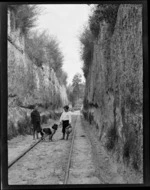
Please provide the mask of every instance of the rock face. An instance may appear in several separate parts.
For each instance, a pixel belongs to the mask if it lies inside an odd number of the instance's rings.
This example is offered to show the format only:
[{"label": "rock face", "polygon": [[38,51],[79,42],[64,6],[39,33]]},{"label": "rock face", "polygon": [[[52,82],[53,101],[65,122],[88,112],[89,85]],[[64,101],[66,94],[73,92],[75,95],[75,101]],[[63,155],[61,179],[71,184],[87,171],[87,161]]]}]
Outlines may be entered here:
[{"label": "rock face", "polygon": [[[16,106],[19,113],[18,114],[22,113],[21,109],[23,109],[23,112],[29,112],[22,107],[30,108],[36,103],[46,108],[50,107],[52,110],[57,109],[68,103],[68,100],[65,86],[61,85],[60,84],[52,68],[50,68],[48,64],[44,63],[42,67],[38,67],[31,62],[27,55],[25,51],[25,41],[24,36],[21,36],[19,29],[10,29],[10,19],[8,13],[8,105],[9,109],[8,114],[8,121],[11,117],[11,121],[17,128],[16,121],[16,117],[14,122],[13,111],[14,108],[16,114]],[[24,117],[24,113],[22,116]],[[19,116],[18,119],[19,122]]]},{"label": "rock face", "polygon": [[17,98],[17,103],[16,101],[14,105],[18,104],[19,105],[21,104],[25,106],[33,104],[38,103],[42,105],[49,103],[53,104],[59,97],[57,96],[60,96],[60,102],[62,102],[62,104],[66,104],[68,100],[67,101],[67,96],[66,92],[65,87],[60,85],[53,69],[48,66],[49,65],[44,65],[42,68],[32,64],[31,62],[25,53],[20,52],[9,40],[8,42],[8,90],[9,102],[12,102],[12,99]]},{"label": "rock face", "polygon": [[142,53],[143,49],[142,44],[142,5],[120,5],[118,10],[116,24],[112,33],[111,24],[104,21],[100,22],[100,30],[98,38],[95,40],[94,45],[93,57],[87,78],[86,83],[84,105],[84,116],[99,129],[99,137],[109,151],[114,150],[118,160],[127,160],[136,169],[142,170],[142,129],[143,131],[142,123],[143,117],[142,113],[143,91],[143,60]]}]

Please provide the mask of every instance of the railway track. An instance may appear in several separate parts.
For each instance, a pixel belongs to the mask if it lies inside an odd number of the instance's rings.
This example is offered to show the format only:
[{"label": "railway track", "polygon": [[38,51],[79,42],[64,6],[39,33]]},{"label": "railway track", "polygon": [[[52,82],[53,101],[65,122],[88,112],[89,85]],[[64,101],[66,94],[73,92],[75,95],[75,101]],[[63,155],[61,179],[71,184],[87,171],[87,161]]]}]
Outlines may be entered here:
[{"label": "railway track", "polygon": [[79,116],[76,116],[76,119],[74,127],[72,140],[71,144],[71,148],[70,149],[68,161],[66,173],[65,177],[64,182],[63,184],[67,184],[68,180],[69,172],[71,162],[71,158],[73,149],[75,134],[76,125],[77,117]]},{"label": "railway track", "polygon": [[[58,132],[52,143],[46,142],[40,144],[41,140],[40,140],[33,144],[13,161],[9,163],[8,168],[10,172],[9,174],[10,184],[28,184],[32,185],[37,184],[50,184],[48,185],[57,184],[95,184],[109,184],[124,183],[123,179],[117,173],[114,169],[113,163],[108,161],[110,160],[103,149],[95,139],[94,141],[95,133],[92,133],[90,127],[88,127],[82,123],[78,115],[74,115],[73,127],[72,134],[68,141],[59,141],[61,132]],[[13,164],[17,163],[15,167],[13,169]],[[113,168],[113,171],[110,169]],[[32,152],[30,155],[30,151]],[[21,162],[18,161],[21,160]]]},{"label": "railway track", "polygon": [[[71,144],[68,157],[67,165],[64,178],[63,184],[67,184],[69,175],[69,171],[71,163],[71,159],[72,155],[74,142],[76,125],[77,120],[78,116],[77,114],[74,124],[73,131],[72,135]],[[35,148],[42,140],[40,139],[35,143],[33,144],[22,153],[9,163],[8,164],[8,169],[9,169],[22,158],[27,154],[29,154],[29,152]]]}]

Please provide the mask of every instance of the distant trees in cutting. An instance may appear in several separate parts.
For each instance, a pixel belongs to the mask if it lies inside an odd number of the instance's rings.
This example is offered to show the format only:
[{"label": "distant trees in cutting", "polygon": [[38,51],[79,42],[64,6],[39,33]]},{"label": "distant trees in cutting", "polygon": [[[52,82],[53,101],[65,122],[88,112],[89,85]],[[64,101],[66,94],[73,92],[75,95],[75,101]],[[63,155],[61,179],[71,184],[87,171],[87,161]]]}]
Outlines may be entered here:
[{"label": "distant trees in cutting", "polygon": [[81,78],[81,74],[77,73],[74,77],[72,83],[73,89],[73,93],[76,101],[77,99],[78,101],[80,94],[80,90],[79,86],[80,88]]},{"label": "distant trees in cutting", "polygon": [[79,101],[83,99],[84,95],[84,88],[85,86],[83,82],[82,84],[81,76],[82,78],[81,74],[77,73],[74,75],[74,77],[72,81],[72,85],[69,85],[67,89],[68,98],[70,102],[71,102],[73,107],[77,104],[78,104]]}]

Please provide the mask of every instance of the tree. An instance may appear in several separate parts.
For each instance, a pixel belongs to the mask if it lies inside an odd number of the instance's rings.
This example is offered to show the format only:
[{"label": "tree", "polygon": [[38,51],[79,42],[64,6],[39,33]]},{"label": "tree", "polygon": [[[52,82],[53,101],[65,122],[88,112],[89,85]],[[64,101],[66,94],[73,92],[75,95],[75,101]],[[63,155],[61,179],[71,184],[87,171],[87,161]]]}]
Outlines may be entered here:
[{"label": "tree", "polygon": [[73,80],[72,81],[72,85],[73,87],[78,86],[81,82],[82,81],[81,78],[82,77],[80,73],[76,73],[78,74],[75,74]]},{"label": "tree", "polygon": [[82,33],[80,34],[79,38],[81,45],[81,50],[80,52],[81,58],[83,61],[83,68],[82,68],[84,75],[85,78],[87,78],[89,72],[90,66],[92,62],[93,55],[94,41],[94,37],[92,33],[88,27],[85,27]]},{"label": "tree", "polygon": [[[20,34],[27,36],[31,28],[33,28],[36,24],[37,19],[39,14],[41,14],[41,9],[36,5],[21,4],[19,5],[9,5],[8,8],[10,10],[11,14],[11,19],[14,19],[12,20],[11,21],[11,27],[15,29],[20,29]],[[12,16],[13,15],[15,16]]]},{"label": "tree", "polygon": [[84,97],[85,84],[84,83],[80,83],[79,86],[80,93],[79,94],[79,98],[81,99],[85,98]]},{"label": "tree", "polygon": [[56,37],[49,35],[47,31],[44,31],[40,33],[36,31],[35,31],[31,33],[30,38],[28,37],[26,40],[26,51],[29,57],[32,61],[35,64],[40,67],[44,64],[48,64],[49,66],[49,67],[53,68],[54,72],[55,72],[60,84],[62,85],[62,84],[66,85],[67,83],[67,73],[66,73],[62,70],[63,60],[63,55],[59,47],[59,43]]},{"label": "tree", "polygon": [[119,8],[119,4],[97,4],[97,5],[95,4],[92,15],[89,18],[89,27],[94,37],[97,38],[99,34],[100,30],[100,22],[104,20],[111,25],[111,28],[112,32],[113,32],[116,21],[118,9]]},{"label": "tree", "polygon": [[30,37],[26,38],[25,44],[26,42],[25,46],[26,46],[25,48],[26,52],[33,63],[38,66],[41,67],[43,63],[45,63],[47,61],[46,58],[45,45],[45,41],[43,37],[45,33],[45,31],[40,34],[36,31],[34,32],[32,32],[30,38],[28,38]]},{"label": "tree", "polygon": [[68,99],[72,104],[73,108],[75,105],[75,97],[73,93],[73,89],[72,85],[68,85],[70,86],[67,86],[67,91]]},{"label": "tree", "polygon": [[73,89],[73,93],[76,101],[79,99],[80,89],[79,84],[80,86],[81,80],[81,76],[82,78],[81,74],[78,73],[76,74],[75,75],[72,82]]}]

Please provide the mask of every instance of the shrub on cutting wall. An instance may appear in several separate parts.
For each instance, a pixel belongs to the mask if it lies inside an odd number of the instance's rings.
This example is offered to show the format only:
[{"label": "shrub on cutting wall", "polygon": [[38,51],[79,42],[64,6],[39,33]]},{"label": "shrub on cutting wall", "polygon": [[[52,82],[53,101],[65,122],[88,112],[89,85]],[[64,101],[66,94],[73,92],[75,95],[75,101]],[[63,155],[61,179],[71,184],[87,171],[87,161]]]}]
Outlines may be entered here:
[{"label": "shrub on cutting wall", "polygon": [[97,6],[96,4],[94,10],[92,14],[89,18],[89,26],[92,33],[95,38],[97,38],[100,32],[100,22],[104,21],[103,20],[111,25],[111,31],[113,32],[116,21],[118,8],[119,8],[119,4],[98,4]]}]

